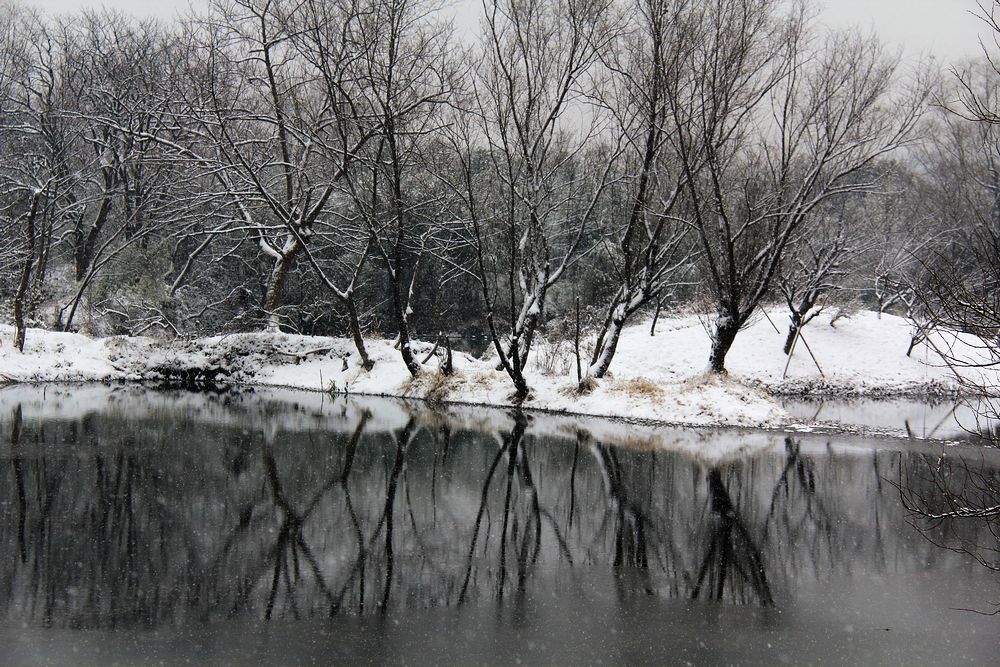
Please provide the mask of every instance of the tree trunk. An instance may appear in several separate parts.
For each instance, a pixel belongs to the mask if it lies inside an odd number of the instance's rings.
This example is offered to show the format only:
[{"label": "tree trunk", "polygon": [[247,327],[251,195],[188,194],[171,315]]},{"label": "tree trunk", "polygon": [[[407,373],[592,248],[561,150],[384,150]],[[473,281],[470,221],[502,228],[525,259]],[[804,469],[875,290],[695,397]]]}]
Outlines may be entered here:
[{"label": "tree trunk", "polygon": [[[88,232],[84,233],[81,228],[76,231],[75,265],[75,277],[78,282],[84,278],[93,260],[98,238],[111,212],[112,202],[110,195],[106,194],[101,201],[96,217]],[[106,184],[105,188],[111,188],[110,184]]]},{"label": "tree trunk", "polygon": [[589,376],[600,379],[605,376],[616,351],[627,316],[623,311],[625,306],[618,306],[619,310],[611,320],[600,339],[601,343],[599,348],[595,350],[591,365],[587,372]]},{"label": "tree trunk", "polygon": [[405,366],[413,377],[417,376],[421,369],[418,361],[413,353],[408,325],[408,298],[404,300],[401,290],[400,277],[397,273],[391,276],[394,309],[393,310],[397,325],[399,349]]},{"label": "tree trunk", "polygon": [[918,328],[911,335],[911,339],[907,349],[906,356],[908,359],[912,354],[917,345],[925,341],[926,337],[922,329]]},{"label": "tree trunk", "polygon": [[268,282],[263,307],[267,318],[266,331],[271,332],[280,332],[280,318],[277,311],[283,304],[283,288],[298,247],[296,244],[290,251],[283,252],[280,258],[276,258]]},{"label": "tree trunk", "polygon": [[349,293],[345,302],[348,312],[351,330],[355,346],[359,354],[362,366],[365,371],[369,371],[373,368],[374,364],[370,359],[367,353],[361,329],[360,322],[354,300],[353,293]]},{"label": "tree trunk", "polygon": [[14,298],[13,311],[15,330],[14,346],[23,353],[26,335],[25,314],[25,307],[34,259],[35,249],[35,222],[41,191],[33,195],[25,223],[25,257],[16,293]]},{"label": "tree trunk", "polygon": [[792,346],[800,328],[802,317],[798,312],[792,311],[790,315],[790,323],[788,333],[783,348],[783,352],[786,356],[790,354]]},{"label": "tree trunk", "polygon": [[715,373],[722,374],[727,373],[725,365],[726,357],[735,339],[740,327],[738,320],[728,315],[722,315],[716,320],[714,332],[712,336],[712,342],[709,360],[709,370]]},{"label": "tree trunk", "polygon": [[650,336],[655,338],[655,331],[661,311],[662,307],[662,301],[658,300],[653,318],[650,329]]},{"label": "tree trunk", "polygon": [[512,379],[515,385],[515,402],[519,404],[527,398],[529,394],[529,388],[523,373],[520,368],[515,368],[512,374]]}]

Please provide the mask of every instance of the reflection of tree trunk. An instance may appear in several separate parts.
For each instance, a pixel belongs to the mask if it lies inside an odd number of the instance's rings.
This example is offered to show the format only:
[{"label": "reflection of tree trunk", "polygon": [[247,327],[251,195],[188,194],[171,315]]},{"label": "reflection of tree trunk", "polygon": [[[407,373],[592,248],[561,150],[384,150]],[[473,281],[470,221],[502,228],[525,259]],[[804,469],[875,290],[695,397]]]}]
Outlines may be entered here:
[{"label": "reflection of tree trunk", "polygon": [[388,481],[384,512],[386,533],[385,540],[386,573],[382,599],[380,609],[383,615],[387,613],[393,579],[394,559],[393,533],[394,529],[394,505],[398,482],[404,466],[406,454],[415,429],[415,420],[411,418],[397,438],[397,445],[393,468]]},{"label": "reflection of tree trunk", "polygon": [[11,464],[14,472],[17,501],[17,544],[19,557],[22,564],[27,563],[27,553],[25,537],[25,529],[27,512],[26,501],[26,492],[20,452],[20,445],[22,425],[22,405],[18,404],[14,411],[13,417],[11,441]]},{"label": "reflection of tree trunk", "polygon": [[498,599],[502,601],[506,577],[506,555],[508,528],[510,515],[510,505],[514,475],[520,441],[523,433],[519,433],[516,441],[512,438],[507,452],[508,459],[507,480],[504,503],[504,508],[500,540],[500,559],[498,579]]},{"label": "reflection of tree trunk", "polygon": [[603,445],[597,445],[594,450],[604,470],[609,494],[614,506],[616,515],[615,548],[613,567],[618,568],[627,567],[643,569],[648,568],[648,547],[646,539],[646,526],[647,520],[639,506],[632,499],[624,482],[616,451]]},{"label": "reflection of tree trunk", "polygon": [[708,478],[712,512],[716,517],[708,551],[703,559],[692,594],[692,599],[698,599],[707,578],[710,588],[709,597],[719,600],[723,599],[727,577],[731,569],[751,586],[763,606],[772,606],[773,602],[761,553],[741,520],[738,508],[733,503],[722,479],[721,472],[717,468],[709,471]]},{"label": "reflection of tree trunk", "polygon": [[[301,513],[295,510],[284,492],[271,448],[265,445],[263,452],[263,461],[267,479],[275,505],[282,510],[284,517],[272,555],[273,563],[271,586],[265,610],[265,620],[271,619],[280,584],[284,582],[294,617],[299,618],[295,592],[300,576],[299,553],[304,558],[321,592],[327,598],[331,617],[337,612],[343,597],[343,591],[338,599],[333,593],[326,582],[318,561],[302,534],[302,529],[307,519],[319,505],[324,495],[339,484],[345,491],[346,502],[358,533],[362,563],[362,601],[364,580],[363,569],[364,548],[360,528],[352,506],[346,483],[352,467],[358,444],[371,414],[366,411],[362,416],[348,444],[344,469],[332,477],[315,492]],[[289,571],[289,553],[294,567],[294,577]]]},{"label": "reflection of tree trunk", "polygon": [[[480,503],[475,522],[467,558],[466,569],[458,600],[459,605],[464,603],[470,582],[473,560],[483,518],[486,511],[489,491],[491,483],[500,462],[505,454],[509,456],[508,473],[508,481],[512,475],[513,461],[509,460],[516,458],[516,451],[526,429],[527,421],[523,413],[519,410],[514,413],[515,424],[513,429],[495,456],[488,470],[486,479],[482,490]],[[501,559],[503,562],[503,553]]]},{"label": "reflection of tree trunk", "polygon": [[441,460],[440,465],[446,465],[450,446],[452,433],[451,426],[446,423],[439,428],[436,440],[436,446],[431,475],[431,502],[432,522],[436,527],[437,523],[437,488],[439,457],[439,452]]},{"label": "reflection of tree trunk", "polygon": [[[363,613],[363,600],[365,588],[365,576],[367,555],[373,548],[384,526],[392,520],[391,515],[393,502],[395,492],[394,488],[387,490],[387,500],[377,526],[366,542],[351,500],[351,495],[346,483],[350,468],[346,466],[341,478],[341,485],[345,493],[345,499],[359,545],[359,557],[331,606],[331,615],[336,614],[342,606],[343,600],[356,578],[360,576],[360,591],[359,608]],[[397,440],[397,461],[401,454],[405,463],[405,454],[416,432],[416,422],[411,418]],[[390,479],[390,487],[397,485],[400,470],[396,471],[395,461],[393,471],[397,480]],[[388,602],[389,588],[387,584],[383,594],[383,603]],[[391,571],[387,569],[387,576],[391,578]],[[387,538],[390,543],[389,550],[391,551],[391,537]],[[360,434],[361,425],[355,433]],[[354,460],[351,454],[350,461]]]},{"label": "reflection of tree trunk", "polygon": [[576,440],[574,444],[574,454],[570,474],[570,497],[568,523],[569,529],[573,526],[575,510],[575,490],[576,478],[578,466],[581,441],[586,437],[582,432],[578,432]]},{"label": "reflection of tree trunk", "polygon": [[[530,508],[530,525],[525,525],[518,561],[518,592],[524,594],[529,562],[529,543],[531,547],[530,564],[533,568],[537,561],[541,547],[541,521],[542,513],[537,492],[528,462],[528,455],[522,440],[520,446],[519,469],[525,488],[529,491],[531,499]],[[558,537],[558,528],[553,523],[553,528]],[[517,451],[514,458],[518,458]],[[529,530],[530,526],[534,530]]]},{"label": "reflection of tree trunk", "polygon": [[[345,502],[354,532],[358,547],[358,555],[356,563],[359,573],[358,615],[364,615],[364,604],[366,577],[365,561],[367,557],[364,536],[358,517],[353,505],[350,490],[347,485],[360,438],[371,415],[366,409],[349,443],[343,471],[339,480],[345,496]],[[336,604],[331,606],[330,615],[335,615],[339,609],[340,599]]]}]

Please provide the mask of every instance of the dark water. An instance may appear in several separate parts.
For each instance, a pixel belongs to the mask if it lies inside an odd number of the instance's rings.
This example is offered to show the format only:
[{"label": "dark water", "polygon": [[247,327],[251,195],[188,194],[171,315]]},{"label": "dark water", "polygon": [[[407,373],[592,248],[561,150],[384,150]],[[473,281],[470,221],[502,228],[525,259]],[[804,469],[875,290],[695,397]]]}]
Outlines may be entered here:
[{"label": "dark water", "polygon": [[982,564],[995,564],[996,525],[979,518],[923,520],[902,504],[937,512],[988,501],[1000,464],[996,450],[850,437],[644,428],[552,417],[525,417],[472,409],[434,410],[415,404],[280,392],[215,396],[94,387],[0,389],[0,665],[365,664],[997,664],[1000,616],[986,616],[1000,600],[1000,576]]}]

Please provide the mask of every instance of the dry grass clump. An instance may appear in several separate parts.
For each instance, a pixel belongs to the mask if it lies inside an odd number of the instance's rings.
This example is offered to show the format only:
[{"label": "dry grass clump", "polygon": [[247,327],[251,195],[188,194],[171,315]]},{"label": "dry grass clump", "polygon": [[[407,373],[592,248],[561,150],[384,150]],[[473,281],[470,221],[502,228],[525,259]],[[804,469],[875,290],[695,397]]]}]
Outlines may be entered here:
[{"label": "dry grass clump", "polygon": [[600,382],[596,379],[590,376],[586,376],[578,383],[569,384],[560,388],[559,393],[565,396],[573,397],[587,395],[591,393],[600,386]]},{"label": "dry grass clump", "polygon": [[444,402],[451,393],[452,385],[450,377],[439,372],[428,371],[421,373],[417,376],[407,381],[403,388],[403,395],[408,396],[415,396],[423,399],[431,403],[437,403]]},{"label": "dry grass clump", "polygon": [[633,397],[639,397],[652,400],[662,398],[664,394],[663,387],[646,378],[638,377],[616,382],[615,389]]}]

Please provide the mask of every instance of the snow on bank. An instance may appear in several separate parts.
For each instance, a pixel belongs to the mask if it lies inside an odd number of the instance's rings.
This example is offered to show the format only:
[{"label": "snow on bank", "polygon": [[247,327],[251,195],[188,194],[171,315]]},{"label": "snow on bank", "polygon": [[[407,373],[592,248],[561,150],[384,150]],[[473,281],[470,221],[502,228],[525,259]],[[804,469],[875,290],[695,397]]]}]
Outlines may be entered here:
[{"label": "snow on bank", "polygon": [[[575,389],[575,364],[570,347],[539,345],[528,378],[533,392],[523,407],[550,411],[691,425],[782,426],[793,421],[770,394],[783,393],[835,393],[855,395],[897,395],[956,391],[956,378],[927,347],[918,346],[911,359],[904,356],[910,339],[910,325],[902,318],[863,312],[830,325],[829,319],[821,317],[805,329],[805,337],[823,371],[822,375],[801,345],[782,379],[786,359],[781,350],[785,331],[776,331],[763,316],[741,332],[728,359],[729,378],[703,374],[710,339],[698,316],[661,319],[655,337],[650,337],[648,321],[625,330],[611,372],[592,392],[580,395]],[[412,380],[389,341],[372,339],[367,345],[375,368],[365,373],[349,340],[278,334],[242,334],[187,341],[160,341],[148,338],[92,339],[81,335],[29,330],[24,355],[10,347],[11,327],[0,327],[0,381],[137,381],[161,379],[167,371],[211,369],[221,379],[237,383],[373,395],[424,398],[439,402],[511,406],[512,388],[508,378],[489,361],[455,354],[456,374],[446,378],[436,372],[437,361],[431,361],[424,376]],[[414,345],[421,357],[431,348],[427,344]],[[782,328],[783,315],[774,311],[771,319]]]},{"label": "snow on bank", "polygon": [[[769,311],[770,322],[762,313],[740,332],[727,358],[727,367],[733,378],[776,394],[794,395],[889,396],[950,394],[960,390],[956,377],[932,348],[924,344],[917,345],[909,358],[905,355],[914,329],[909,321],[897,316],[864,311],[837,320],[832,327],[830,314],[822,314],[802,330],[805,344],[799,343],[783,378],[787,358],[781,351],[787,334],[788,318],[780,308]],[[710,340],[702,322],[696,315],[663,320],[658,324],[655,337],[650,337],[648,324],[627,329],[612,366],[620,373],[641,372],[648,376],[669,379],[684,379],[700,373],[709,358]],[[958,353],[973,360],[982,354],[981,350],[968,346]]]}]

